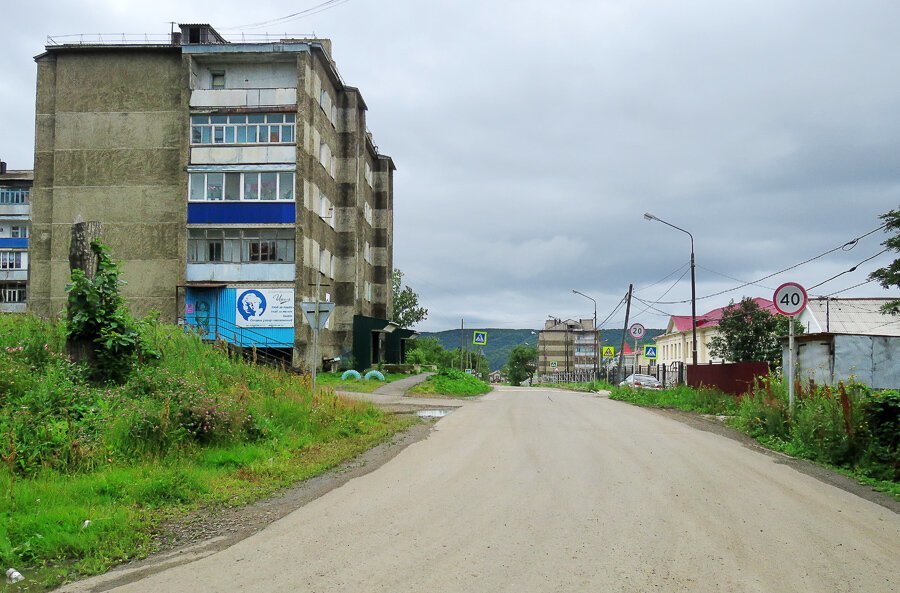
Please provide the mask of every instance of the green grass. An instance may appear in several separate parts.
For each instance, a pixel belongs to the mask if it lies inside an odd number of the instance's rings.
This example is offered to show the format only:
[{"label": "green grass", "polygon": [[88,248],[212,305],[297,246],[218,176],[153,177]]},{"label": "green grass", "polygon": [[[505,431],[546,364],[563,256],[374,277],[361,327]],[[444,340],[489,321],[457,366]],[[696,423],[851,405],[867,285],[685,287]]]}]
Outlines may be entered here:
[{"label": "green grass", "polygon": [[738,405],[737,397],[709,389],[696,389],[685,386],[679,386],[662,390],[625,387],[610,387],[610,399],[626,402],[641,406],[652,407],[669,408],[705,414],[726,415],[732,415],[736,413]]},{"label": "green grass", "polygon": [[444,369],[431,376],[425,381],[415,386],[409,390],[408,395],[441,395],[457,397],[470,397],[484,394],[491,391],[491,385],[475,377],[454,369]]},{"label": "green grass", "polygon": [[612,390],[610,398],[641,406],[679,409],[692,412],[727,416],[727,424],[749,435],[765,447],[796,457],[819,463],[900,500],[900,452],[897,447],[900,436],[900,395],[895,391],[875,391],[861,385],[840,385],[836,388],[812,385],[799,387],[793,416],[789,412],[786,390],[782,379],[763,379],[750,394],[739,398],[711,390],[680,386],[674,389],[650,390],[619,388]]},{"label": "green grass", "polygon": [[611,384],[610,384],[605,381],[590,381],[592,382],[578,383],[535,383],[534,387],[552,387],[582,392],[610,391],[616,388]]},{"label": "green grass", "polygon": [[317,375],[317,384],[327,386],[337,391],[366,393],[370,393],[387,383],[399,380],[411,376],[401,373],[383,373],[385,378],[384,382],[374,379],[369,380],[363,379],[357,380],[351,379],[345,380],[341,380],[342,373],[322,373]]},{"label": "green grass", "polygon": [[64,354],[61,325],[23,315],[0,315],[0,556],[0,566],[17,568],[28,579],[14,587],[16,591],[42,591],[79,576],[99,573],[120,562],[151,553],[151,532],[160,522],[202,505],[239,505],[319,473],[359,453],[409,425],[413,421],[386,415],[370,404],[341,398],[326,386],[311,394],[309,378],[249,365],[171,326],[149,324],[144,337],[163,353],[160,361],[136,368],[123,384],[91,384],[84,368],[70,362]]}]

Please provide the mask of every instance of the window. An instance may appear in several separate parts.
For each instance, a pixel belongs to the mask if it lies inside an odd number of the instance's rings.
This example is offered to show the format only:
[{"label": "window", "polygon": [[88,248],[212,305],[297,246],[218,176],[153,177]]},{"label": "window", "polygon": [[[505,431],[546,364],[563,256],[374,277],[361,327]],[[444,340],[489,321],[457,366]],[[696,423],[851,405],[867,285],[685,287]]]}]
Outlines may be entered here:
[{"label": "window", "polygon": [[5,284],[0,284],[0,303],[24,303],[26,300],[26,287],[24,283],[7,283]]},{"label": "window", "polygon": [[336,106],[332,100],[330,94],[323,88],[321,88],[319,96],[319,104],[326,116],[332,124],[336,126],[337,118],[337,110]]},{"label": "window", "polygon": [[211,89],[225,89],[225,71],[219,70],[221,71],[211,71]]},{"label": "window", "polygon": [[367,240],[364,243],[364,252],[363,250],[364,260],[368,263],[372,264],[372,252],[370,244]]},{"label": "window", "polygon": [[368,202],[364,202],[364,217],[366,221],[369,225],[373,225],[373,210],[371,206],[370,206]]},{"label": "window", "polygon": [[13,188],[7,187],[0,187],[0,204],[8,205],[12,204],[13,205],[27,204],[29,202],[30,190],[28,189]]},{"label": "window", "polygon": [[370,187],[373,187],[373,172],[372,168],[367,161],[365,164],[365,172],[364,176],[367,183]]},{"label": "window", "polygon": [[291,229],[188,229],[188,263],[290,263],[294,261],[295,230]]},{"label": "window", "polygon": [[189,200],[194,201],[232,201],[265,200],[269,201],[280,200],[287,201],[294,200],[294,172],[198,172],[190,174],[190,186]]},{"label": "window", "polygon": [[0,251],[0,269],[9,270],[19,270],[24,269],[22,263],[22,252],[6,251]]},{"label": "window", "polygon": [[27,227],[23,226],[11,226],[11,238],[28,238],[28,231]]},{"label": "window", "polygon": [[332,169],[331,168],[332,155],[331,150],[327,143],[323,140],[320,140],[319,149],[319,158],[320,162],[325,169],[330,173]]},{"label": "window", "polygon": [[272,114],[210,115],[191,115],[191,143],[195,145],[238,144],[289,144],[295,141],[296,114]]},{"label": "window", "polygon": [[371,302],[373,299],[373,290],[372,285],[369,281],[365,281],[364,285],[365,295],[365,300]]}]

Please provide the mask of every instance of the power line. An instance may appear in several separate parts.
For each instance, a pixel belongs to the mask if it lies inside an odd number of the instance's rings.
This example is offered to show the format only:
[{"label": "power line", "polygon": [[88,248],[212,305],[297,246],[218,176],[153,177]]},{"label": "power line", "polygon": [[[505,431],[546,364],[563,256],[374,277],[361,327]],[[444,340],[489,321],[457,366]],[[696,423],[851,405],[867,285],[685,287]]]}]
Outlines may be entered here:
[{"label": "power line", "polygon": [[889,251],[889,249],[885,249],[880,252],[860,262],[849,269],[839,273],[826,280],[819,283],[809,288],[808,290],[812,290],[837,278],[845,274],[850,273],[856,271],[859,266],[878,257],[883,254]]},{"label": "power line", "polygon": [[775,289],[768,286],[759,284],[756,282],[751,282],[745,281],[711,269],[705,267],[700,265],[696,266],[706,271],[728,279],[743,283],[744,286],[749,285],[754,285],[769,290],[773,290]]},{"label": "power line", "polygon": [[[679,277],[664,293],[660,295],[658,299],[651,304],[647,304],[642,299],[641,302],[647,305],[641,312],[634,316],[636,320],[636,318],[643,314],[647,312],[653,304],[655,304],[673,289],[684,277],[688,273],[689,269],[688,267]],[[641,300],[636,297],[632,295],[634,299]]]},{"label": "power line", "polygon": [[230,27],[225,27],[221,30],[248,29],[252,29],[284,23],[294,20],[298,20],[336,7],[351,0],[327,0],[314,6],[285,16],[269,20]]},{"label": "power line", "polygon": [[672,276],[673,276],[686,267],[690,266],[690,262],[686,262],[680,266],[675,270],[665,276],[659,280],[650,284],[635,290],[634,292],[641,292],[663,282]]},{"label": "power line", "polygon": [[855,285],[833,292],[822,296],[828,297],[848,291],[870,283],[875,281],[875,279],[870,279]]},{"label": "power line", "polygon": [[[803,261],[758,279],[751,282],[745,282],[738,286],[707,295],[695,298],[698,300],[703,300],[738,290],[749,285],[754,285],[768,279],[814,261],[839,250],[849,251],[855,247],[860,240],[873,234],[885,228],[886,224],[883,224],[878,227],[864,234],[827,251]],[[679,304],[690,303],[691,299],[676,301],[658,301],[658,304]]]}]

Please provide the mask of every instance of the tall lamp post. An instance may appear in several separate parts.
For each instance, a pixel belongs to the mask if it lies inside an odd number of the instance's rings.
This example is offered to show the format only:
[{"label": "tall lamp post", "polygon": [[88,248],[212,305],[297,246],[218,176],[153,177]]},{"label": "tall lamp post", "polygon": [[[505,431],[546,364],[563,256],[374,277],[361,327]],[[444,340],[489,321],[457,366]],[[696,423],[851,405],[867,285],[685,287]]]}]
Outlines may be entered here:
[{"label": "tall lamp post", "polygon": [[696,291],[695,268],[694,239],[692,234],[686,230],[676,226],[649,213],[644,213],[643,217],[649,221],[657,221],[687,234],[691,240],[691,256],[690,260],[691,276],[692,332],[692,361],[693,365],[698,365],[698,359],[696,325]]},{"label": "tall lamp post", "polygon": [[573,289],[572,292],[588,299],[592,301],[594,305],[593,325],[594,335],[594,348],[595,352],[594,361],[594,378],[596,381],[599,377],[599,331],[597,327],[597,303],[595,299],[577,290]]}]

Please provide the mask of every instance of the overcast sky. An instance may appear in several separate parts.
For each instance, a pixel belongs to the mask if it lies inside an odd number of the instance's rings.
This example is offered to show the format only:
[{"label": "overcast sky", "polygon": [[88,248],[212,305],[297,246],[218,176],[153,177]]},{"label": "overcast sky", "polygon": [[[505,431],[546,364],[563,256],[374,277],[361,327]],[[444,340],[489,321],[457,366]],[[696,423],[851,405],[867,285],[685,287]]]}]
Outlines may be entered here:
[{"label": "overcast sky", "polygon": [[[467,327],[538,328],[547,317],[591,317],[593,303],[571,292],[574,288],[596,298],[601,322],[614,309],[632,282],[645,302],[690,300],[689,236],[641,216],[647,211],[693,233],[696,242],[697,294],[701,298],[765,276],[839,246],[880,226],[878,215],[900,205],[900,39],[900,1],[874,0],[678,0],[479,0],[341,0],[323,12],[265,28],[242,27],[320,5],[324,0],[191,1],[34,0],[5,4],[0,49],[0,156],[14,168],[32,168],[35,70],[33,57],[42,51],[48,35],[87,33],[169,33],[169,22],[209,22],[225,34],[271,32],[332,38],[334,58],[346,82],[360,89],[369,108],[368,122],[380,150],[395,160],[395,262],[431,313],[419,329],[433,331],[457,327],[463,317]],[[844,249],[753,286],[697,301],[699,313],[745,296],[767,296],[784,280],[811,287],[878,253],[886,234],[877,232]],[[888,263],[895,254],[884,254],[811,291],[822,296],[865,281],[869,272]],[[647,327],[664,327],[670,314],[690,314],[685,302],[632,308]],[[897,296],[871,282],[840,296]],[[625,311],[618,312],[606,327],[621,327]]]}]

